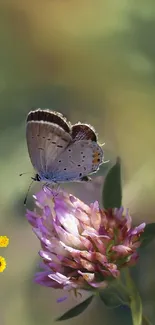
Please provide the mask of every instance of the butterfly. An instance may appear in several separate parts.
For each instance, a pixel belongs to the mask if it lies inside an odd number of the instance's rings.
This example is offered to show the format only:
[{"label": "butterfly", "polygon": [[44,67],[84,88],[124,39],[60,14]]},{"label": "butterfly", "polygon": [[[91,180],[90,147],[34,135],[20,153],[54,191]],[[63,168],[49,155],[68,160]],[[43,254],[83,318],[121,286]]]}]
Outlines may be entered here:
[{"label": "butterfly", "polygon": [[37,173],[32,179],[36,181],[43,181],[49,183],[58,183],[76,181],[88,181],[89,179],[88,175],[96,172],[103,161],[103,151],[97,140],[97,135],[93,127],[87,124],[79,123],[73,125],[69,122],[66,119],[62,114],[54,111],[37,109],[29,112],[27,118],[26,133],[27,145],[30,158],[32,164]]}]

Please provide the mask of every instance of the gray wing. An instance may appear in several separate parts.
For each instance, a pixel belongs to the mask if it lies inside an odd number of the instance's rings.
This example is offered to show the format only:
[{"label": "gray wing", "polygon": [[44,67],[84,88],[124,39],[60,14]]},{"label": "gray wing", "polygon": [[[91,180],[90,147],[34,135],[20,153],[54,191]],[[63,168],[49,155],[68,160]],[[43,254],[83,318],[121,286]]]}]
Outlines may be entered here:
[{"label": "gray wing", "polygon": [[71,141],[71,137],[69,133],[65,132],[62,128],[57,125],[53,123],[44,122],[40,121],[31,121],[27,123],[26,131],[27,145],[30,159],[34,168],[40,173],[47,172],[51,167],[56,158],[64,151]]},{"label": "gray wing", "polygon": [[53,179],[57,182],[63,182],[68,181],[79,180],[83,177],[96,171],[99,167],[99,166],[103,161],[103,151],[101,147],[97,143],[90,140],[79,140],[69,145],[65,149],[55,160],[48,171],[49,177]]}]

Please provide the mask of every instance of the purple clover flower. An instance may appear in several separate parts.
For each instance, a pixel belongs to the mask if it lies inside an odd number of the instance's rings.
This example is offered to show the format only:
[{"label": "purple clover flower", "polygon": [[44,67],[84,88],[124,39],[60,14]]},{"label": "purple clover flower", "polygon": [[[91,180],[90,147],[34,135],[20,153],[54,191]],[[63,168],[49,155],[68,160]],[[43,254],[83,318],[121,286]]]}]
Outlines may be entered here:
[{"label": "purple clover flower", "polygon": [[64,289],[69,290],[74,289],[82,289],[91,290],[97,288],[103,289],[108,286],[108,281],[115,278],[119,277],[120,271],[123,267],[132,265],[136,263],[138,256],[137,249],[140,245],[139,238],[145,227],[145,222],[137,227],[132,228],[132,220],[128,211],[124,214],[123,208],[105,210],[100,208],[97,201],[93,203],[89,206],[72,195],[62,191],[57,192],[46,187],[35,195],[36,210],[27,212],[26,216],[41,244],[41,249],[39,253],[42,258],[42,271],[35,275],[35,281],[42,285],[58,289]]}]

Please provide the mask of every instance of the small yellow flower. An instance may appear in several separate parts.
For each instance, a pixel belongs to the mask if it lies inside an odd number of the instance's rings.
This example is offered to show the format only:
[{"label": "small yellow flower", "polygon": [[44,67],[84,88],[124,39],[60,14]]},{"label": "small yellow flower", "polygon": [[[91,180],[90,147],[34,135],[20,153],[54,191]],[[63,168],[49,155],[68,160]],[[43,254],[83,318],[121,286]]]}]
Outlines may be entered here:
[{"label": "small yellow flower", "polygon": [[5,270],[6,266],[6,261],[4,257],[0,256],[0,272],[3,272]]},{"label": "small yellow flower", "polygon": [[7,247],[9,243],[9,238],[6,236],[0,236],[0,247]]}]

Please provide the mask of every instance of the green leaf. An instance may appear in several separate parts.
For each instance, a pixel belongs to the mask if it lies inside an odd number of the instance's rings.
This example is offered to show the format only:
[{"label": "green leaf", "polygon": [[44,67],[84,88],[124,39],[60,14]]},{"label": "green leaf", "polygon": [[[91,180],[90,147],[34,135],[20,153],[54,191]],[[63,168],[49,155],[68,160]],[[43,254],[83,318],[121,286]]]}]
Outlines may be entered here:
[{"label": "green leaf", "polygon": [[105,209],[112,208],[119,208],[121,207],[122,197],[121,177],[121,166],[120,159],[118,156],[116,163],[109,171],[105,179],[103,189],[103,195],[102,193],[103,201],[103,205]]},{"label": "green leaf", "polygon": [[144,231],[141,235],[140,238],[141,244],[140,248],[147,246],[150,243],[155,239],[155,223],[150,223],[149,225],[148,223],[144,229]]},{"label": "green leaf", "polygon": [[129,273],[129,270],[127,269],[125,269],[126,282],[128,290],[130,297],[130,306],[132,317],[133,325],[142,325],[142,305],[140,296],[134,283]]},{"label": "green leaf", "polygon": [[77,316],[83,312],[89,305],[94,297],[94,295],[93,295],[78,305],[74,307],[68,311],[58,318],[57,317],[56,321],[61,321],[69,319]]},{"label": "green leaf", "polygon": [[105,176],[107,172],[107,171],[112,165],[112,164],[109,160],[107,161],[106,161],[101,164],[99,169],[93,174],[91,174],[91,177],[92,179],[97,177],[100,176]]},{"label": "green leaf", "polygon": [[99,296],[104,303],[108,308],[114,308],[118,307],[122,305],[129,305],[129,296],[124,288],[118,284],[114,286],[112,285],[108,288],[104,289],[104,290],[99,292]]}]

